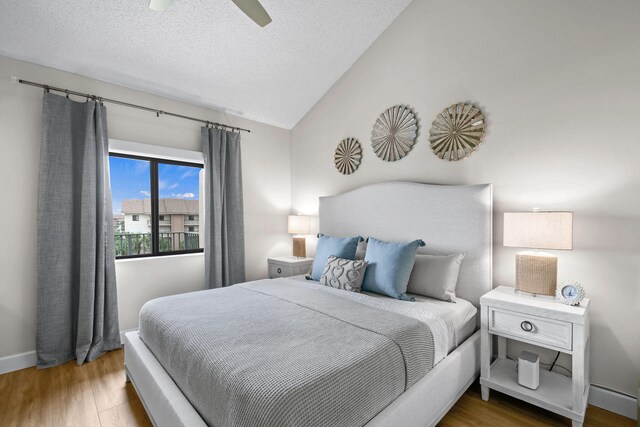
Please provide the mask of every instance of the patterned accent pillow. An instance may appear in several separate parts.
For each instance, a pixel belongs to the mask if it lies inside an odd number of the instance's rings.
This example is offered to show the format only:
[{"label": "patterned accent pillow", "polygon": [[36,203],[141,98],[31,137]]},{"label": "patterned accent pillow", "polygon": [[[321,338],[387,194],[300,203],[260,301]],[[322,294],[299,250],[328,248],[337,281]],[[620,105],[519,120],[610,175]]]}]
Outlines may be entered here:
[{"label": "patterned accent pillow", "polygon": [[353,260],[341,258],[334,256],[329,256],[326,265],[319,282],[322,285],[353,292],[360,292],[362,283],[367,265],[367,261],[361,260]]}]

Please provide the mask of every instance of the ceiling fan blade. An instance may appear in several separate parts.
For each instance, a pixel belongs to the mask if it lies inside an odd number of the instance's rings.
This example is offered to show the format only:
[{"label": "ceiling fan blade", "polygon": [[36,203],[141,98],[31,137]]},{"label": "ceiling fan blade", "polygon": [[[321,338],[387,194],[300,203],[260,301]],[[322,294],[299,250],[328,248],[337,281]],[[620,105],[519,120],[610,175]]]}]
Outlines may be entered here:
[{"label": "ceiling fan blade", "polygon": [[168,7],[173,1],[174,0],[150,0],[149,7],[151,9],[155,11],[161,12],[165,11]]},{"label": "ceiling fan blade", "polygon": [[263,27],[272,22],[272,19],[260,3],[259,0],[232,0],[235,5],[240,9],[250,18],[260,26]]}]

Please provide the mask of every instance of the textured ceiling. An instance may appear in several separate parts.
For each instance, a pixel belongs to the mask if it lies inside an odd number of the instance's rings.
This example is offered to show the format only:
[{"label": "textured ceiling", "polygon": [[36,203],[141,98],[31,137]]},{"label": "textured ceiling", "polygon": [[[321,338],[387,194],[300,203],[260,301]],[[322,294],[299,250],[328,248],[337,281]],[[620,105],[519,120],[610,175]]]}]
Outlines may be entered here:
[{"label": "textured ceiling", "polygon": [[0,7],[0,54],[60,69],[136,89],[221,110],[285,128],[292,128],[405,8],[411,0],[261,0],[274,21],[262,29],[248,18],[229,0],[177,0],[163,13],[150,11],[147,0],[2,0]]}]

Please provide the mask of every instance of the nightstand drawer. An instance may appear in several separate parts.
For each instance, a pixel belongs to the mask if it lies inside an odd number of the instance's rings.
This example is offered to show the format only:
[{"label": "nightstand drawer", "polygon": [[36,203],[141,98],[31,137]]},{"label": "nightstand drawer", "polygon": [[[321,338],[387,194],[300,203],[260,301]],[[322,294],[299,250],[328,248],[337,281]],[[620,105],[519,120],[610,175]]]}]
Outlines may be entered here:
[{"label": "nightstand drawer", "polygon": [[268,274],[269,278],[273,278],[288,277],[307,274],[312,266],[313,260],[312,258],[301,258],[288,256],[290,257],[274,257],[268,259]]},{"label": "nightstand drawer", "polygon": [[545,344],[572,351],[572,323],[543,318],[536,316],[489,307],[489,330],[493,333],[503,334],[525,340],[534,343]]},{"label": "nightstand drawer", "polygon": [[292,268],[288,266],[276,265],[269,265],[269,278],[288,277],[292,275],[291,269]]}]

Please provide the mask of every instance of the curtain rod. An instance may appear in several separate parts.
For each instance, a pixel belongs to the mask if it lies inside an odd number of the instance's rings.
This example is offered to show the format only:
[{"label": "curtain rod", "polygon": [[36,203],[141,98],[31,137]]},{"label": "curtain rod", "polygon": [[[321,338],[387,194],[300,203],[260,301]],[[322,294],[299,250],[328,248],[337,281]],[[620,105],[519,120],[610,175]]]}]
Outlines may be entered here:
[{"label": "curtain rod", "polygon": [[188,116],[183,115],[134,104],[85,93],[78,92],[66,89],[20,79],[17,81],[21,84],[42,88],[47,92],[54,91],[64,93],[67,95],[73,95],[101,102],[111,103],[123,106],[142,110],[156,113],[156,116],[165,115],[193,121],[200,122],[208,126],[225,128],[238,131],[252,132],[248,129],[237,127]]}]

